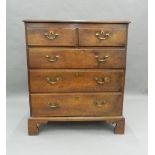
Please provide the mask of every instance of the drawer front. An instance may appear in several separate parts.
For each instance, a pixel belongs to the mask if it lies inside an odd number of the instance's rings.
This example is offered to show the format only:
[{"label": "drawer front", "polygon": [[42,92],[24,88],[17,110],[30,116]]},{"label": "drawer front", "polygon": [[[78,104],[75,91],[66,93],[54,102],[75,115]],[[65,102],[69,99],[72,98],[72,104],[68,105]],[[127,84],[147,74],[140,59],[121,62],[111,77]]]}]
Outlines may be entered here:
[{"label": "drawer front", "polygon": [[96,28],[80,28],[79,31],[79,45],[82,46],[124,46],[126,45],[127,37],[127,30],[126,25],[122,25],[114,26],[113,25],[109,26],[103,25],[102,27]]},{"label": "drawer front", "polygon": [[125,66],[125,56],[126,54],[125,49],[121,48],[108,49],[102,48],[104,49],[61,49],[43,48],[29,48],[29,67],[32,68],[80,68],[124,68]]},{"label": "drawer front", "polygon": [[121,93],[74,93],[76,94],[70,93],[66,94],[60,93],[62,94],[31,94],[31,100],[32,116],[116,116],[121,115],[122,111],[122,97]]},{"label": "drawer front", "polygon": [[107,70],[109,69],[103,70],[100,69],[96,70],[89,70],[85,69],[81,70],[62,70],[64,69],[54,70],[50,69],[48,70],[30,70],[30,91],[33,92],[82,92],[107,91],[122,91],[124,80],[124,71],[122,70]]},{"label": "drawer front", "polygon": [[34,46],[32,45],[45,46],[75,46],[77,42],[76,38],[76,30],[73,28],[56,28],[50,27],[46,28],[41,28],[29,27],[31,28],[27,28],[27,35],[28,45]]}]

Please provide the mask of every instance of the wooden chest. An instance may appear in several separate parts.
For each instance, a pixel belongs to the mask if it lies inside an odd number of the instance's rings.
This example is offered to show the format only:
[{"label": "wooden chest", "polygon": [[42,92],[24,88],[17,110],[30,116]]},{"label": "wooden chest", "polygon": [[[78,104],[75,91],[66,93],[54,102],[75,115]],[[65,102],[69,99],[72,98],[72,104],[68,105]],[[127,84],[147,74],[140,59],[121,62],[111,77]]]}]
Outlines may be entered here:
[{"label": "wooden chest", "polygon": [[27,49],[28,78],[29,84],[30,117],[28,120],[28,131],[29,135],[34,135],[38,133],[39,124],[45,124],[50,121],[105,121],[114,124],[114,129],[115,133],[122,134],[124,133],[125,120],[122,114],[125,77],[127,40],[128,28],[129,22],[118,22],[76,21],[37,21],[25,20],[26,45]]}]

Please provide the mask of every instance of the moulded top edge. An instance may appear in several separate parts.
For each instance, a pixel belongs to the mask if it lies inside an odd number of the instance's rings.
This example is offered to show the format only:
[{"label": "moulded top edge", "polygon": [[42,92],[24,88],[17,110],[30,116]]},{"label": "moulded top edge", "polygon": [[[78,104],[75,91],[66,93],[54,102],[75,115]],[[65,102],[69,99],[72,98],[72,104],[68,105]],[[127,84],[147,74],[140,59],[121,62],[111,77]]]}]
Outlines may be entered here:
[{"label": "moulded top edge", "polygon": [[111,24],[109,23],[114,24],[128,24],[132,22],[128,21],[98,21],[100,20],[96,21],[91,20],[93,21],[81,20],[67,20],[69,21],[65,20],[67,21],[63,20],[23,20],[23,22],[28,23],[104,23],[109,24],[107,23]]}]

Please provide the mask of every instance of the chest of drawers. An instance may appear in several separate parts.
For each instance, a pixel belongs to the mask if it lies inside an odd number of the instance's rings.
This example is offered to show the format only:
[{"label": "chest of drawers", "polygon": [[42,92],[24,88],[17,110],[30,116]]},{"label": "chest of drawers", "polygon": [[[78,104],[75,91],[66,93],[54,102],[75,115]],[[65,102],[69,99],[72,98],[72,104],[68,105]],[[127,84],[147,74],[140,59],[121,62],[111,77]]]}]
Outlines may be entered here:
[{"label": "chest of drawers", "polygon": [[29,135],[34,135],[38,133],[39,125],[48,123],[50,121],[105,121],[114,125],[114,133],[122,134],[124,133],[125,119],[122,114],[125,77],[127,40],[128,26],[129,22],[116,22],[70,21],[39,21],[25,20],[26,45],[27,49],[28,79],[29,87],[30,117],[28,120],[28,131]]}]

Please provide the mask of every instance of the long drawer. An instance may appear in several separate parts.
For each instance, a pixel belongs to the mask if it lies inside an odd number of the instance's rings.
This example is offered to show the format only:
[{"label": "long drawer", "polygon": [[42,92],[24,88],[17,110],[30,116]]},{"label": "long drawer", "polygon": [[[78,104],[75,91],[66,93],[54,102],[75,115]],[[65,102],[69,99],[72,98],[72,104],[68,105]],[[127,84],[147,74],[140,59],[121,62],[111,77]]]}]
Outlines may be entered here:
[{"label": "long drawer", "polygon": [[29,73],[30,91],[34,93],[35,92],[87,92],[114,91],[122,91],[124,82],[124,70],[103,69],[95,69],[91,70],[87,69],[69,69],[71,70],[60,69],[56,70],[52,69],[46,69],[42,70],[29,70]]},{"label": "long drawer", "polygon": [[122,103],[122,94],[120,93],[64,93],[58,94],[52,93],[54,94],[30,94],[31,100],[32,116],[114,116],[118,115],[117,116],[121,115]]},{"label": "long drawer", "polygon": [[125,57],[126,53],[124,48],[115,48],[89,49],[83,49],[85,48],[79,49],[51,48],[45,47],[47,48],[29,48],[28,52],[29,60],[29,67],[32,68],[36,69],[43,68],[124,68],[125,66]]}]

